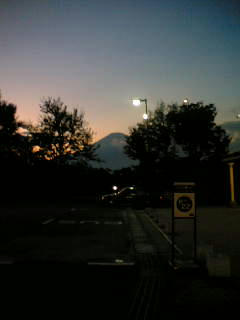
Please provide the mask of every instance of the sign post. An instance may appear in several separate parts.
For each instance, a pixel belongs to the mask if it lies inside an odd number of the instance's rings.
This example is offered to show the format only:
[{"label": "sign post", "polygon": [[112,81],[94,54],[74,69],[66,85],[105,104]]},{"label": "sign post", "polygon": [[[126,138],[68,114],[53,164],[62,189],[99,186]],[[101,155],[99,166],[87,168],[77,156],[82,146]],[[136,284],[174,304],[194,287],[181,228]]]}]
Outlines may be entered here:
[{"label": "sign post", "polygon": [[193,258],[196,262],[197,248],[197,237],[196,218],[196,214],[195,191],[195,183],[191,182],[175,182],[173,186],[174,186],[173,198],[172,205],[172,266],[175,266],[175,220],[180,219],[192,219],[194,223],[193,234],[194,251],[193,255],[195,256]]}]

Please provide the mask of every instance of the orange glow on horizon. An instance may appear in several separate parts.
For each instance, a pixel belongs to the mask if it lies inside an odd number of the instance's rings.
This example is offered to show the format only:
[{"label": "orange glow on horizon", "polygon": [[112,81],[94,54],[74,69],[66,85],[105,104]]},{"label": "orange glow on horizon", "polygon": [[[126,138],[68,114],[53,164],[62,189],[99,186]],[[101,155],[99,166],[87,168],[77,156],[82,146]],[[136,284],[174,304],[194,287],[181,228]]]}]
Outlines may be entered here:
[{"label": "orange glow on horizon", "polygon": [[[111,133],[118,132],[128,134],[128,128],[131,124],[131,119],[126,120],[126,117],[123,115],[120,119],[118,115],[112,114],[108,116],[96,114],[92,112],[89,106],[89,113],[87,108],[83,111],[85,115],[85,119],[89,126],[93,132],[92,143],[95,143]],[[37,98],[33,95],[27,96],[21,92],[13,96],[10,91],[9,94],[6,90],[2,90],[2,98],[7,101],[16,105],[17,107],[16,115],[18,120],[35,125],[39,122],[41,114],[40,110],[41,98]],[[68,106],[68,101],[64,101],[67,99],[61,98]],[[129,107],[129,111],[133,111],[131,107]],[[135,121],[135,113],[134,117],[133,124]],[[95,103],[99,105],[99,102]],[[69,104],[70,108],[72,106]]]}]

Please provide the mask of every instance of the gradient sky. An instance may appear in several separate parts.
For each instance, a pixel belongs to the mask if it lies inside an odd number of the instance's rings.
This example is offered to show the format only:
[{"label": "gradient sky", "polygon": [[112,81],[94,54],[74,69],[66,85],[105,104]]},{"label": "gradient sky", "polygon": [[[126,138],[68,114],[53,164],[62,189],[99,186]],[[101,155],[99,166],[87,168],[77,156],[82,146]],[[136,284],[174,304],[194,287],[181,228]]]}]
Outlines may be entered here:
[{"label": "gradient sky", "polygon": [[167,103],[180,102],[186,97],[195,102],[200,100],[206,103],[214,103],[218,111],[217,122],[232,121],[240,110],[240,0],[232,0],[110,0],[0,0],[0,88],[4,99],[14,103],[18,106],[17,112],[20,119],[35,122],[39,118],[40,112],[39,105],[43,97],[60,97],[69,108],[76,107],[85,112],[85,117],[91,128],[96,132],[95,141],[112,132],[128,133],[128,127],[141,121],[144,105],[137,109],[132,106],[131,97],[148,98],[149,109],[154,109],[158,101],[163,100]]}]

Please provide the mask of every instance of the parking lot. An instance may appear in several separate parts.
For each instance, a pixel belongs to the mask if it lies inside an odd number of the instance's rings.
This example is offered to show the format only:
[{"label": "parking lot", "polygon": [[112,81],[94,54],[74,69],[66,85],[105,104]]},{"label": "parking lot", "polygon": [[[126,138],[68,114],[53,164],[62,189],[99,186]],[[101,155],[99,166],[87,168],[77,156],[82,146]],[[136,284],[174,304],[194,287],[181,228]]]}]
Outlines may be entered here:
[{"label": "parking lot", "polygon": [[1,283],[6,300],[10,299],[15,304],[22,300],[21,307],[25,306],[24,315],[29,311],[27,306],[31,304],[38,312],[49,313],[49,309],[55,314],[61,310],[70,313],[74,312],[88,319],[98,316],[108,319],[112,318],[121,319],[127,314],[135,288],[137,274],[135,265],[132,260],[128,229],[123,217],[121,210],[110,208],[101,208],[92,204],[60,205],[49,204],[40,206],[14,206],[1,209],[0,235],[1,239],[0,252],[0,264],[14,264],[16,273],[4,273]]},{"label": "parking lot", "polygon": [[[231,275],[234,277],[240,277],[240,234],[239,230],[240,220],[240,208],[220,207],[198,207],[196,212],[197,218],[197,245],[198,255],[201,255],[203,252],[211,254],[228,256],[231,261]],[[194,227],[192,219],[186,220],[180,220],[175,221],[175,238],[176,244],[181,250],[183,259],[190,259],[193,255],[193,235]],[[165,233],[171,241],[172,219],[172,215],[171,208],[149,208],[145,210],[145,212],[155,218],[163,233]]]},{"label": "parking lot", "polygon": [[129,245],[130,246],[127,227],[124,221],[120,210],[97,207],[90,205],[82,205],[78,207],[70,207],[60,208],[56,207],[34,208],[3,208],[1,220],[1,252],[2,260],[4,256],[16,262],[31,261],[66,262],[79,263],[77,262],[128,260]]},{"label": "parking lot", "polygon": [[[167,271],[166,263],[171,257],[171,208],[147,208],[143,210],[128,208],[104,207],[94,204],[71,204],[32,206],[14,206],[1,209],[0,240],[0,258],[1,264],[15,264],[21,267],[17,279],[12,276],[8,278],[7,287],[14,288],[14,292],[21,296],[21,288],[28,286],[29,292],[39,292],[43,287],[46,291],[43,299],[51,299],[52,295],[57,296],[59,300],[68,305],[73,303],[88,310],[89,314],[93,314],[96,309],[103,315],[108,318],[126,317],[143,276],[147,279],[161,279],[159,289],[153,287],[158,297],[157,304],[159,309],[165,312],[184,312],[184,308],[190,303],[194,306],[199,305],[215,308],[219,304],[228,308],[239,303],[239,245],[240,241],[238,232],[240,219],[239,208],[197,208],[197,228],[198,248],[206,248],[210,253],[228,255],[231,261],[231,275],[230,279],[218,278],[212,280],[204,269],[194,270]],[[179,221],[176,226],[176,244],[181,253],[177,257],[183,259],[191,259],[192,249],[192,221]],[[31,274],[34,266],[41,266],[41,272]],[[158,257],[155,264],[151,257]],[[152,223],[156,224],[161,232],[156,229]],[[44,268],[54,265],[54,269]],[[78,292],[76,297],[72,288]],[[69,266],[59,270],[60,266]]]}]

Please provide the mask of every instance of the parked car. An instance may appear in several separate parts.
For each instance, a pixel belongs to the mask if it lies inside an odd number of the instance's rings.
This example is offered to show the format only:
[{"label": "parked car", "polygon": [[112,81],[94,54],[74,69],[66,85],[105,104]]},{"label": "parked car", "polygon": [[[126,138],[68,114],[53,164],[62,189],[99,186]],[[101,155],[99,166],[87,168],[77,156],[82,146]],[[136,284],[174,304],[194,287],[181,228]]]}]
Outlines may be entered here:
[{"label": "parked car", "polygon": [[139,190],[137,190],[135,186],[128,186],[123,188],[118,191],[116,190],[115,192],[108,194],[106,194],[101,196],[101,200],[103,204],[118,205],[122,206],[133,205],[139,197]]},{"label": "parked car", "polygon": [[100,198],[101,202],[106,205],[129,206],[137,208],[152,207],[161,207],[170,205],[170,199],[166,192],[165,193],[156,191],[157,192],[145,192],[142,188],[134,186],[128,186],[109,194],[102,195]]}]

